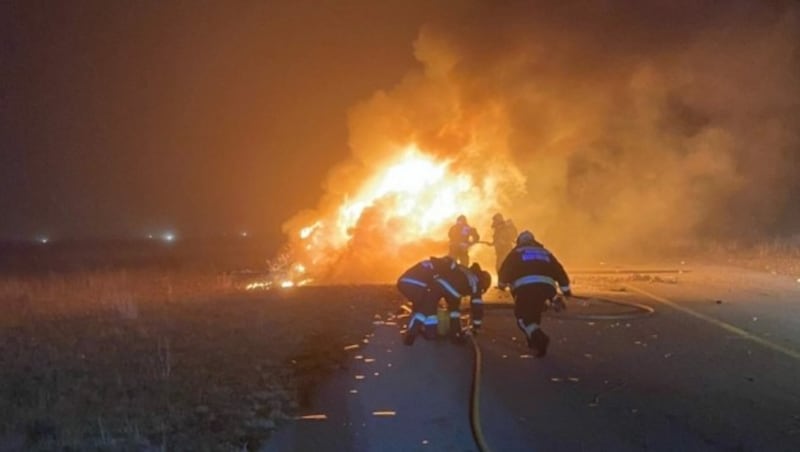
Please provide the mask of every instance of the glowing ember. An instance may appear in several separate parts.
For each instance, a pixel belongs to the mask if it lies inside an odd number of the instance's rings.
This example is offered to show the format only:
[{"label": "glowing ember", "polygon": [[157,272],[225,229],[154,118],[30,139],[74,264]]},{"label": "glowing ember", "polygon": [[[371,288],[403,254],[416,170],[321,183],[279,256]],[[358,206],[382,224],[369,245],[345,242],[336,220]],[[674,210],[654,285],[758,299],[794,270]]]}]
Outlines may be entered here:
[{"label": "glowing ember", "polygon": [[302,239],[305,239],[309,237],[314,231],[315,230],[321,226],[321,222],[317,221],[317,222],[310,226],[301,229],[299,234]]},{"label": "glowing ember", "polygon": [[255,282],[251,283],[246,286],[246,290],[267,290],[271,288],[272,286],[272,282],[270,281],[263,281],[259,282]]}]

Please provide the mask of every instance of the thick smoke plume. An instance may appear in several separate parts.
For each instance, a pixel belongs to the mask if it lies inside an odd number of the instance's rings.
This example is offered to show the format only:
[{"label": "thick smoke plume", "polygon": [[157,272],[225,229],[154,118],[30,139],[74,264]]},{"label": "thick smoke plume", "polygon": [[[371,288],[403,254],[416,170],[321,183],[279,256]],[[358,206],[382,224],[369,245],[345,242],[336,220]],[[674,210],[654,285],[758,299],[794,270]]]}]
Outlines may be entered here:
[{"label": "thick smoke plume", "polygon": [[[286,231],[295,236],[300,227],[332,213],[406,144],[412,142],[431,155],[452,160],[451,170],[471,175],[483,206],[471,220],[485,235],[495,210],[513,218],[520,229],[530,229],[553,250],[574,259],[612,254],[654,253],[705,240],[790,233],[799,226],[800,174],[800,13],[797,2],[522,2],[496,2],[459,2],[460,8],[422,27],[413,49],[422,68],[407,74],[397,86],[379,93],[352,109],[349,119],[352,160],[333,170],[326,186],[328,193],[315,212],[301,214],[286,224]],[[352,269],[348,280],[377,268],[389,275],[428,253],[443,252],[444,230],[437,230],[431,244],[387,252],[385,236],[395,230],[376,205],[359,220],[346,247],[327,250],[326,265]]]}]

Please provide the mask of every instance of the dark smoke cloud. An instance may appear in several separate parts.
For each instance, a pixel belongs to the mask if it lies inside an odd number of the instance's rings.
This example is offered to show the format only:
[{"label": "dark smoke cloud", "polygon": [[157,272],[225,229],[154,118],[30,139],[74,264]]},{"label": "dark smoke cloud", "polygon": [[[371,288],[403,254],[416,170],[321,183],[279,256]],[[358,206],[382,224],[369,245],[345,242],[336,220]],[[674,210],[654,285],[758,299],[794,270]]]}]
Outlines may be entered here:
[{"label": "dark smoke cloud", "polygon": [[[451,160],[453,169],[472,176],[483,204],[469,220],[487,235],[492,214],[500,210],[521,229],[529,229],[558,253],[573,258],[657,253],[706,241],[798,232],[800,225],[798,171],[800,167],[800,6],[787,2],[677,2],[601,1],[567,2],[465,1],[422,26],[413,49],[421,67],[406,74],[396,86],[377,93],[352,109],[349,116],[349,143],[353,159],[333,170],[326,187],[328,193],[316,212],[302,214],[288,223],[290,232],[336,210],[348,193],[353,193],[401,147],[413,141],[426,152]],[[441,242],[432,248],[387,249],[384,239],[397,219],[383,214],[378,202],[353,230],[353,238],[344,252],[329,250],[328,259],[353,275],[378,275],[376,261],[402,267],[425,252],[444,252]],[[475,251],[479,260],[493,259],[486,249]],[[445,239],[443,230],[432,241]]]},{"label": "dark smoke cloud", "polygon": [[527,193],[507,205],[511,215],[561,247],[572,247],[578,235],[587,246],[604,250],[692,238],[758,236],[799,227],[798,153],[800,149],[800,16],[797,2],[510,2],[478,2],[460,15],[424,27],[416,46],[428,70],[443,70],[458,87],[462,108],[482,109],[489,103],[500,104],[507,113],[510,131],[508,145],[527,182]]}]

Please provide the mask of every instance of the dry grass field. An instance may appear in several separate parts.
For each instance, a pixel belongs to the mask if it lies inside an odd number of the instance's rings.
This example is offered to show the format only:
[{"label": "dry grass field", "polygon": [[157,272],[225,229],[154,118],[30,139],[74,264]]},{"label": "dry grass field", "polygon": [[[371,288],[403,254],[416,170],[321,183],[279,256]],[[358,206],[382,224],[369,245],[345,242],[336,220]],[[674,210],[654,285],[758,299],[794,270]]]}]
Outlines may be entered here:
[{"label": "dry grass field", "polygon": [[0,280],[0,421],[0,450],[255,450],[281,422],[289,419],[308,400],[320,378],[343,363],[345,345],[362,342],[376,316],[397,308],[398,297],[390,286],[332,287],[309,287],[253,293],[242,292],[231,278],[206,274],[112,271],[108,272],[81,272],[25,278],[16,276]]}]

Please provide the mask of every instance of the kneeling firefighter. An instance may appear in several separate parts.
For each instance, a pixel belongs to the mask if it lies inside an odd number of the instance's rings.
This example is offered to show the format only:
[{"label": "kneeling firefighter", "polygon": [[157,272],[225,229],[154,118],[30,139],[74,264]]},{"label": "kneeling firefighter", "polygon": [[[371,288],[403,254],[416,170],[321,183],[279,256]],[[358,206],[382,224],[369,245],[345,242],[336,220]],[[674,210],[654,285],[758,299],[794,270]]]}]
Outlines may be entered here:
[{"label": "kneeling firefighter", "polygon": [[398,290],[412,303],[412,311],[404,341],[405,345],[412,345],[418,335],[423,334],[426,339],[435,339],[437,334],[438,319],[436,315],[437,305],[442,296],[442,286],[435,281],[441,270],[446,269],[453,265],[452,259],[431,257],[416,264],[404,272],[397,281]]},{"label": "kneeling firefighter", "polygon": [[442,289],[442,294],[446,301],[449,313],[449,336],[455,342],[463,341],[463,334],[461,326],[460,311],[461,297],[470,296],[470,313],[472,330],[476,332],[480,329],[483,317],[483,303],[482,296],[491,285],[491,275],[482,269],[478,263],[473,263],[469,268],[462,265],[453,265],[441,272],[435,279]]},{"label": "kneeling firefighter", "polygon": [[523,231],[517,238],[515,247],[504,260],[499,271],[498,283],[500,287],[510,287],[514,302],[514,312],[518,326],[525,335],[528,347],[534,351],[535,356],[540,357],[546,354],[549,338],[540,327],[542,314],[548,301],[555,298],[559,288],[565,297],[572,297],[568,275],[556,257],[540,243],[536,241],[531,231]]}]

